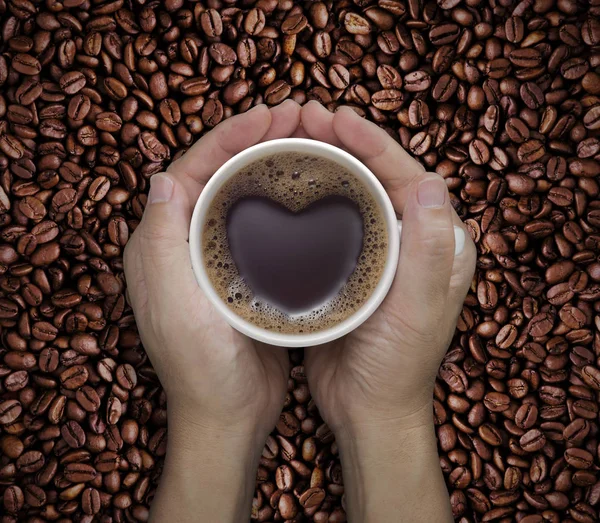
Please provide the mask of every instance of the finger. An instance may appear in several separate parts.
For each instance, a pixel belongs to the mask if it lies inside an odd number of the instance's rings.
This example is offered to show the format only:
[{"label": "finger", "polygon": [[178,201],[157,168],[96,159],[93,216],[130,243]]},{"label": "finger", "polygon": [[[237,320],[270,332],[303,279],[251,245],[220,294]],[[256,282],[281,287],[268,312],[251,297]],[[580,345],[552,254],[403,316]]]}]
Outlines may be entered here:
[{"label": "finger", "polygon": [[300,125],[292,135],[292,137],[296,138],[300,138],[309,139],[311,138],[306,131],[303,126],[301,122],[300,121]]},{"label": "finger", "polygon": [[455,254],[449,290],[449,303],[453,305],[453,313],[456,318],[462,309],[464,300],[472,282],[476,263],[476,248],[467,228],[453,209],[452,213],[454,228],[462,231],[464,242],[462,249],[455,249]]},{"label": "finger", "polygon": [[408,195],[408,189],[413,181],[425,172],[421,164],[413,158],[390,136],[383,129],[357,115],[351,108],[342,107],[335,113],[332,123],[334,132],[345,149],[362,161],[379,179],[388,193],[397,212],[402,214]]},{"label": "finger", "polygon": [[341,147],[342,145],[335,133],[333,129],[333,124],[334,114],[329,111],[321,104],[313,100],[309,102],[302,108],[301,119],[303,128],[310,138],[328,143],[335,146]]},{"label": "finger", "polygon": [[[270,116],[270,122],[267,132],[259,139],[255,139],[263,131],[259,132],[253,137],[243,132],[248,122],[240,122],[241,118],[235,117],[227,120],[200,140],[182,157],[169,166],[167,171],[177,175],[180,182],[184,185],[191,201],[195,201],[199,196],[203,186],[213,173],[226,161],[232,156],[259,141],[265,141],[290,136],[298,127],[300,119],[300,106],[292,100],[287,100],[278,106],[269,110]],[[262,129],[264,115],[262,110],[252,112],[252,109],[240,117],[252,113],[252,117],[256,119],[256,125]],[[238,140],[238,133],[244,133],[243,140]],[[222,135],[215,134],[221,131],[222,127],[226,127]],[[215,147],[221,156],[213,154]],[[237,120],[232,125],[228,123],[233,119]]]},{"label": "finger", "polygon": [[329,381],[336,372],[336,362],[342,362],[343,344],[334,342],[323,345],[304,348],[304,364],[309,382],[309,387],[312,380],[318,380],[321,390],[326,389]]},{"label": "finger", "polygon": [[267,344],[259,343],[256,347],[257,353],[262,360],[269,375],[274,377],[281,376],[283,380],[287,380],[291,368],[291,364],[289,356],[289,351],[281,349],[281,347]]},{"label": "finger", "polygon": [[[447,300],[455,254],[455,238],[452,208],[449,199],[448,189],[443,179],[435,173],[428,173],[409,186],[406,192],[399,262],[395,280],[385,301],[386,312],[402,311],[404,323],[410,322],[415,327],[431,325],[432,318],[439,323],[443,321]],[[410,302],[410,307],[400,307],[408,298]]]},{"label": "finger", "polygon": [[[158,173],[150,178],[151,185],[143,218],[134,234],[137,238],[132,249],[125,249],[125,263],[126,277],[135,279],[136,275],[130,272],[135,265],[145,275],[144,279],[148,300],[177,305],[181,297],[190,295],[190,289],[198,288],[190,264],[188,235],[191,212],[191,206],[185,186],[179,182],[176,176],[166,173]],[[139,298],[136,287],[129,291],[135,311]],[[134,256],[137,263],[132,263]]]},{"label": "finger", "polygon": [[167,171],[181,177],[188,177],[199,184],[204,185],[219,167],[236,154],[261,141],[269,131],[272,119],[272,112],[264,105],[259,105],[245,113],[231,117],[223,122],[205,135],[197,142],[179,159],[170,165]]},{"label": "finger", "polygon": [[271,124],[266,134],[259,141],[264,142],[270,140],[292,136],[300,124],[300,116],[301,108],[299,104],[292,100],[288,99],[279,105],[270,109],[271,115]]}]

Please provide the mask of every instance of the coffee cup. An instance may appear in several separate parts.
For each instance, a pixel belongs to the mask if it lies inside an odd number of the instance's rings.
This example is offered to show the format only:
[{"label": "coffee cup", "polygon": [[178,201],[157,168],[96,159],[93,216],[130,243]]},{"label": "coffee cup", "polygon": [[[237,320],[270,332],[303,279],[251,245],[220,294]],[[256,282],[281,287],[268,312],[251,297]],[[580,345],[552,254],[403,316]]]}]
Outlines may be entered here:
[{"label": "coffee cup", "polygon": [[[375,175],[359,160],[347,152],[329,144],[313,140],[296,138],[287,138],[265,142],[249,148],[233,157],[219,168],[206,185],[196,203],[191,221],[189,238],[191,262],[195,276],[200,287],[212,304],[231,326],[243,334],[263,343],[285,347],[305,347],[323,344],[342,337],[358,327],[374,313],[385,298],[394,280],[399,259],[402,225],[384,188]],[[207,266],[210,265],[202,239],[208,214],[212,204],[226,185],[239,173],[262,158],[273,158],[276,163],[277,158],[291,153],[326,160],[335,164],[358,180],[369,193],[378,208],[387,239],[378,280],[373,286],[368,297],[350,314],[341,320],[316,331],[280,332],[276,329],[266,328],[233,310],[211,280]],[[457,253],[463,250],[465,241],[464,230],[455,226],[455,249]]]}]

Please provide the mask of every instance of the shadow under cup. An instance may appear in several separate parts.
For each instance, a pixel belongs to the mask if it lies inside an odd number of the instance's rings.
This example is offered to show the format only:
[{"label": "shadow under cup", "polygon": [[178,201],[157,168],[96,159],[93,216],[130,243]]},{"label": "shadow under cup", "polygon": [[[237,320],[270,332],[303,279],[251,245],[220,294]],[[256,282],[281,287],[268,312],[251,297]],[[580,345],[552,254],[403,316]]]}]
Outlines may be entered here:
[{"label": "shadow under cup", "polygon": [[[284,347],[304,347],[322,344],[341,337],[359,326],[376,310],[385,297],[393,281],[398,261],[399,245],[398,222],[391,202],[379,180],[365,165],[348,153],[338,148],[322,142],[297,138],[290,138],[271,141],[256,145],[235,156],[223,165],[208,182],[196,203],[190,227],[190,256],[194,272],[199,285],[208,298],[231,326],[242,333],[258,341]],[[356,178],[367,191],[379,209],[387,235],[387,246],[380,278],[367,299],[348,317],[331,326],[312,332],[284,333],[264,328],[249,321],[238,314],[227,304],[213,285],[205,264],[202,236],[204,233],[207,216],[212,204],[220,195],[232,178],[249,165],[263,158],[287,153],[298,153],[312,157],[322,158],[333,162]]]}]

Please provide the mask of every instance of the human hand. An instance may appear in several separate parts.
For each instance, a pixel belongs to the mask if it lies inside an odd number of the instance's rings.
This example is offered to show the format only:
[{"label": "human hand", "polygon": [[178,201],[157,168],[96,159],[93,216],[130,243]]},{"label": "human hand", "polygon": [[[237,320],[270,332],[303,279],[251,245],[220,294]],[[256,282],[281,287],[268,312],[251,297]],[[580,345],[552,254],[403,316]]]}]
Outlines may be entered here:
[{"label": "human hand", "polygon": [[331,343],[306,349],[305,366],[310,389],[321,414],[336,435],[344,473],[345,497],[349,521],[365,523],[387,521],[452,521],[452,514],[437,455],[432,410],[432,393],[435,375],[452,337],[475,267],[475,247],[466,233],[464,250],[455,256],[454,225],[466,231],[452,207],[445,181],[435,173],[429,173],[383,130],[356,115],[350,108],[342,107],[334,115],[313,101],[301,108],[302,131],[309,137],[344,148],[366,164],[381,181],[403,223],[399,262],[394,282],[382,305],[364,324],[346,336]]},{"label": "human hand", "polygon": [[429,173],[382,129],[358,116],[351,109],[343,107],[334,115],[313,101],[302,108],[301,117],[304,132],[310,137],[344,148],[366,164],[384,185],[397,213],[402,216],[403,228],[399,263],[394,283],[382,305],[364,324],[347,336],[329,344],[306,349],[305,364],[310,387],[322,415],[334,431],[359,423],[364,424],[408,418],[423,413],[427,420],[431,420],[431,403],[434,378],[454,332],[456,322],[473,275],[475,262],[475,248],[467,233],[464,251],[455,257],[454,225],[466,229],[451,206],[445,182],[436,173]]},{"label": "human hand", "polygon": [[[184,470],[192,469],[200,457],[199,468],[206,472],[213,458],[218,478],[226,478],[229,470],[234,477],[228,490],[236,496],[236,481],[254,485],[246,476],[256,472],[256,463],[268,434],[276,423],[285,397],[289,367],[288,352],[280,348],[259,343],[242,335],[230,327],[210,303],[198,286],[190,262],[188,236],[191,215],[198,196],[213,173],[232,156],[259,142],[291,136],[298,128],[300,108],[295,102],[289,101],[273,109],[259,106],[246,113],[228,119],[203,137],[186,153],[168,167],[167,171],[153,176],[143,219],[128,243],[124,257],[129,299],[133,308],[143,344],[166,392],[169,404],[169,447],[164,482],[180,483],[180,489],[162,497],[174,499],[197,477],[181,477]],[[213,478],[211,495],[217,499],[218,479]],[[249,513],[249,503],[237,501],[243,514]],[[223,511],[214,520],[228,521]],[[158,501],[152,507],[158,511],[161,505]],[[202,506],[203,512],[209,520],[206,506]],[[242,476],[235,467],[244,468]]]}]

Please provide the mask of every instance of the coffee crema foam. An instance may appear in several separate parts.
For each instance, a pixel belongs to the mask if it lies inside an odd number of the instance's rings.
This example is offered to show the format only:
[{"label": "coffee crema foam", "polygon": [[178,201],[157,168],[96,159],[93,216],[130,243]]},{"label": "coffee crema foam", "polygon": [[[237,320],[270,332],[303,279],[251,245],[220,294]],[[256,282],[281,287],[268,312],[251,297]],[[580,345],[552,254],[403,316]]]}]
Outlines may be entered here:
[{"label": "coffee crema foam", "polygon": [[[222,186],[209,208],[203,225],[202,246],[204,265],[212,285],[221,298],[234,313],[258,327],[285,334],[296,334],[317,332],[337,325],[358,311],[371,295],[380,280],[387,258],[388,238],[383,213],[365,185],[356,177],[338,164],[326,158],[291,152],[267,156],[252,163],[239,171]],[[227,239],[227,217],[231,206],[241,199],[250,196],[266,197],[295,213],[328,196],[344,196],[357,204],[363,221],[363,246],[353,273],[337,295],[318,308],[301,314],[289,315],[255,296],[238,272],[230,251]]]}]

